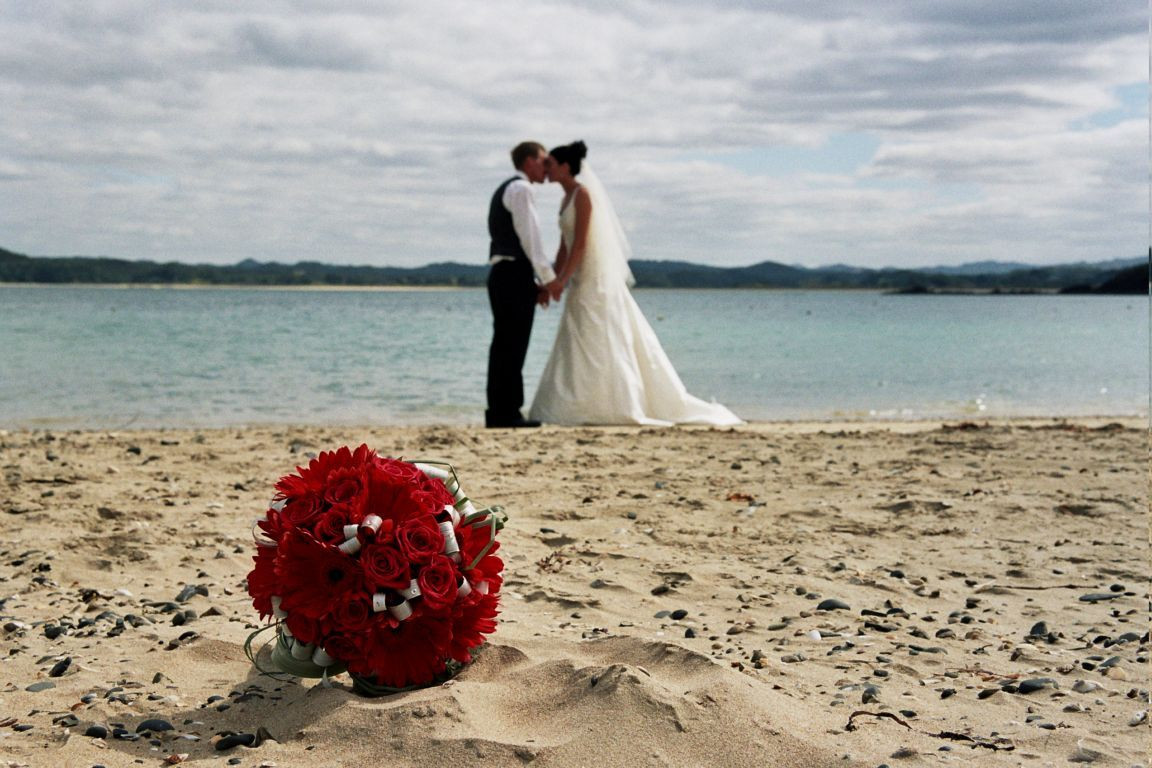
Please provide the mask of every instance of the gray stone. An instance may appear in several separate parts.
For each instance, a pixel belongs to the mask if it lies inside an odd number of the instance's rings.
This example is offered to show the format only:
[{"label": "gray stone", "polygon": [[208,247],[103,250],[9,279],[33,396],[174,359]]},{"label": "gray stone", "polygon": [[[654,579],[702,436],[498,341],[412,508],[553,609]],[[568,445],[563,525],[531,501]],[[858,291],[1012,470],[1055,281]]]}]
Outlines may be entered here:
[{"label": "gray stone", "polygon": [[202,585],[190,584],[183,588],[176,598],[176,601],[180,603],[186,602],[194,596],[198,594],[208,598],[209,595],[208,588]]},{"label": "gray stone", "polygon": [[256,740],[255,734],[247,733],[233,733],[225,736],[216,742],[215,747],[216,751],[224,751],[239,746],[251,747],[255,744]]},{"label": "gray stone", "polygon": [[1032,679],[1026,679],[1020,682],[1018,686],[1018,692],[1021,694],[1029,694],[1046,688],[1055,687],[1055,681],[1050,678],[1034,678]]},{"label": "gray stone", "polygon": [[136,728],[136,733],[169,731],[174,729],[172,724],[165,720],[156,718],[143,720]]}]

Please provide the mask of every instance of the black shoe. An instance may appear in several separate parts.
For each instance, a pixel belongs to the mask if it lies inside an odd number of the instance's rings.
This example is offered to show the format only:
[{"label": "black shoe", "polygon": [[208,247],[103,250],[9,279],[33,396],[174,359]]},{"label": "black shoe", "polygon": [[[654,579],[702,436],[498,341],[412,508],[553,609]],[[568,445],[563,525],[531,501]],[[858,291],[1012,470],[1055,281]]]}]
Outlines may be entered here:
[{"label": "black shoe", "polygon": [[512,421],[508,426],[511,428],[539,428],[542,423],[538,420],[524,419],[523,416]]},{"label": "black shoe", "polygon": [[537,428],[541,426],[541,421],[525,419],[518,413],[513,414],[505,417],[496,417],[486,411],[485,418],[485,424],[486,428]]}]

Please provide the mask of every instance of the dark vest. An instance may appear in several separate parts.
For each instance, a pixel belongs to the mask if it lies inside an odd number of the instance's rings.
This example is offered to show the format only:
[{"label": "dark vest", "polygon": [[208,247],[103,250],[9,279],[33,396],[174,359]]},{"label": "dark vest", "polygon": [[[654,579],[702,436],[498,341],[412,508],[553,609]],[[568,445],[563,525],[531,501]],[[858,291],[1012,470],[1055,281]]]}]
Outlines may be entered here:
[{"label": "dark vest", "polygon": [[508,185],[517,180],[523,180],[518,176],[514,176],[500,185],[495,192],[491,200],[488,221],[488,227],[491,240],[489,256],[501,255],[514,257],[518,261],[530,262],[515,230],[512,214],[503,204],[502,199]]}]

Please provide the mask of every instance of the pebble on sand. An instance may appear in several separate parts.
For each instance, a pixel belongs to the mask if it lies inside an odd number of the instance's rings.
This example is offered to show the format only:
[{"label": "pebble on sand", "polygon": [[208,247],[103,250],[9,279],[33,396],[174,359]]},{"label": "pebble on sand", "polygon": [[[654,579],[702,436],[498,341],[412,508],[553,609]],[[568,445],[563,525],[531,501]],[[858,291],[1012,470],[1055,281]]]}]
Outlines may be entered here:
[{"label": "pebble on sand", "polygon": [[829,611],[832,610],[849,610],[851,609],[849,604],[841,600],[833,598],[829,598],[821,601],[817,606],[817,610]]}]

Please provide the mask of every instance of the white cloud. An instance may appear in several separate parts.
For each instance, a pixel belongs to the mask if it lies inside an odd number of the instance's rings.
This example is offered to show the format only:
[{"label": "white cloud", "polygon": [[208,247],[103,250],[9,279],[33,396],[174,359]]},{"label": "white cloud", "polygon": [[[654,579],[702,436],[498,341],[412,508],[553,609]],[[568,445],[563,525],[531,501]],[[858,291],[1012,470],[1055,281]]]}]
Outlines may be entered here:
[{"label": "white cloud", "polygon": [[[411,265],[443,260],[480,262],[486,252],[485,211],[490,191],[509,170],[507,148],[524,137],[555,144],[584,138],[632,236],[636,257],[744,265],[768,258],[791,263],[930,264],[1001,257],[1041,262],[1138,256],[1146,248],[1147,124],[1144,114],[1095,125],[1090,118],[1120,107],[1116,89],[1147,79],[1147,24],[1143,8],[1127,3],[878,0],[867,5],[844,2],[555,2],[284,2],[182,4],[107,0],[33,5],[0,2],[0,208],[0,246],[34,254],[100,254],[144,259],[229,262],[244,258]],[[820,156],[843,135],[866,136],[876,152],[848,168]],[[546,240],[554,242],[555,189],[540,194]],[[786,168],[740,161],[791,150],[804,158]]]}]

